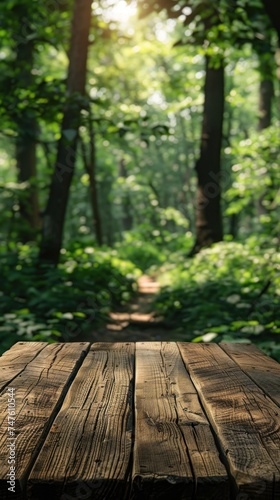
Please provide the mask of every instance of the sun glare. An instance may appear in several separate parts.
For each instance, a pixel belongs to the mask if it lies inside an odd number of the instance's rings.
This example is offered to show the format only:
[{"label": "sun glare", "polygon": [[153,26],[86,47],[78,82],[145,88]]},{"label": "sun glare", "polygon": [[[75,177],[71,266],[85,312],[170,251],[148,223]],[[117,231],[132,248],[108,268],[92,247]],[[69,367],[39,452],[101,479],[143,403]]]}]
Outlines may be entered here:
[{"label": "sun glare", "polygon": [[131,18],[135,16],[137,12],[137,7],[136,2],[132,2],[128,4],[125,0],[119,0],[121,1],[112,2],[111,6],[108,9],[106,13],[106,17],[108,21],[115,22],[121,25],[126,26],[130,23]]}]

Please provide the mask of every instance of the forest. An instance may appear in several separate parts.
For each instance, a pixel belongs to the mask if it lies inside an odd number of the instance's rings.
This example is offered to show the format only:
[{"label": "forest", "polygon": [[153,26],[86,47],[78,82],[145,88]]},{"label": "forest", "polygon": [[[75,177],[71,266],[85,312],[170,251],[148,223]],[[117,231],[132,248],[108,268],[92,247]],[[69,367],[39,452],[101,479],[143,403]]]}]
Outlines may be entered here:
[{"label": "forest", "polygon": [[[24,0],[6,0],[0,4],[0,206],[0,354],[19,340],[58,342],[86,340],[141,339],[141,330],[145,338],[199,342],[252,342],[280,362],[280,224],[279,117],[280,105],[280,22],[277,3],[273,0],[50,0],[41,3]],[[147,294],[143,322],[135,320],[134,331],[128,311],[139,305],[139,283],[144,276],[148,284],[154,284],[154,293]],[[125,320],[113,323],[117,313]]]}]

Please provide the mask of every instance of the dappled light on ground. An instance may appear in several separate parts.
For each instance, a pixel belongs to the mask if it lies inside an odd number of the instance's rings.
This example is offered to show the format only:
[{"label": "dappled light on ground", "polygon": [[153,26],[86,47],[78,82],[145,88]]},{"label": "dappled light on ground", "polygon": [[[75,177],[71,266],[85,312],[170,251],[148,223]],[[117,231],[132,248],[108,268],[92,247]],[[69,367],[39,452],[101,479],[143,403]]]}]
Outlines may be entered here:
[{"label": "dappled light on ground", "polygon": [[182,335],[173,331],[164,323],[163,318],[157,315],[153,307],[153,303],[157,294],[160,290],[160,286],[157,280],[147,275],[142,275],[138,280],[138,290],[134,299],[128,304],[119,307],[109,313],[110,322],[107,323],[106,326],[96,330],[86,335],[86,340],[99,341],[132,341],[176,340],[182,340]]}]

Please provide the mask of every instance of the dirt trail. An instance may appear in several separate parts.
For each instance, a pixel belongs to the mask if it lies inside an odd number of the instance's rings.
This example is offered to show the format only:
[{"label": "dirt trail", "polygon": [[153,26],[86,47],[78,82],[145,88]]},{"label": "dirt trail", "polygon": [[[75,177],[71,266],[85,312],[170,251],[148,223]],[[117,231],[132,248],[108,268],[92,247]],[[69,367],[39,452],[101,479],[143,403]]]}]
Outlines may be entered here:
[{"label": "dirt trail", "polygon": [[149,276],[143,274],[138,281],[138,291],[136,297],[131,303],[121,307],[116,311],[110,313],[110,322],[104,327],[92,333],[90,337],[92,342],[105,341],[114,342],[131,341],[176,340],[172,333],[160,318],[156,318],[152,306],[156,294],[159,290],[160,286],[158,282]]}]

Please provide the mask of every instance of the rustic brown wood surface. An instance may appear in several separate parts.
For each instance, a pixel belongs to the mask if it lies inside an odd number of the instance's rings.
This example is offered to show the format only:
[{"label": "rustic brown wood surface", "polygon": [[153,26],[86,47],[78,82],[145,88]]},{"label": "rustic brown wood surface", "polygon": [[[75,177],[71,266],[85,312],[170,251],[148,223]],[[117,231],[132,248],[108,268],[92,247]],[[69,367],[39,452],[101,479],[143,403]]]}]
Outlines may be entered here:
[{"label": "rustic brown wood surface", "polygon": [[[280,500],[280,365],[253,346],[245,344],[199,344],[178,342],[94,343],[47,344],[38,342],[20,342],[0,357],[0,500],[135,500],[140,499],[211,500]],[[15,492],[8,491],[7,476],[9,469],[8,427],[16,432],[16,477]],[[16,403],[14,424],[8,426],[8,389],[13,389]]]},{"label": "rustic brown wood surface", "polygon": [[34,342],[32,345],[32,349],[30,349],[30,342],[18,342],[9,350],[4,353],[1,358],[0,384],[0,388],[1,392],[9,383],[11,385],[14,378],[21,375],[19,374],[24,371],[26,367],[46,346],[46,344],[41,342]]},{"label": "rustic brown wood surface", "polygon": [[[219,440],[221,452],[228,462],[231,473],[237,485],[239,494],[247,495],[247,498],[258,498],[262,500],[274,498],[280,498],[280,427],[279,408],[240,368],[217,344],[185,344],[179,343],[183,358],[187,366],[194,384],[197,389],[206,412]],[[265,363],[264,355],[261,360]]]},{"label": "rustic brown wood surface", "polygon": [[[7,387],[11,387],[15,390],[16,416],[14,426],[9,425],[9,428],[14,427],[16,436],[8,435],[7,393],[3,387],[0,396],[0,499],[4,498],[7,491],[7,474],[11,468],[8,462],[7,444],[14,442],[12,437],[16,437],[16,495],[21,495],[22,486],[51,424],[77,370],[81,364],[89,345],[84,343],[72,344],[44,344],[46,343],[29,343],[29,353],[27,344],[19,343],[0,358],[0,374],[4,373],[4,379]],[[11,491],[11,499],[16,497]]]},{"label": "rustic brown wood surface", "polygon": [[199,403],[196,391],[184,366],[176,343],[145,342],[137,343],[136,354],[135,409],[136,413],[135,446],[135,457],[133,473],[134,489],[137,498],[164,498],[169,499],[174,494],[181,498],[204,498],[205,485],[208,489],[209,498],[225,500],[228,498],[228,483],[226,471],[219,458],[217,449],[209,427],[209,423]]},{"label": "rustic brown wood surface", "polygon": [[63,493],[76,498],[79,492],[92,495],[94,499],[115,498],[125,498],[128,481],[130,457],[132,450],[132,388],[134,345],[130,343],[110,344],[96,344],[92,347],[68,392],[63,405],[54,422],[30,475],[29,484],[29,498],[40,500],[61,497]]},{"label": "rustic brown wood surface", "polygon": [[246,349],[244,349],[244,344],[240,344],[222,343],[221,346],[224,351],[237,363],[246,374],[250,376],[255,383],[280,407],[280,376],[279,363],[269,357],[264,355],[257,347],[252,344],[246,345]]}]

